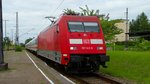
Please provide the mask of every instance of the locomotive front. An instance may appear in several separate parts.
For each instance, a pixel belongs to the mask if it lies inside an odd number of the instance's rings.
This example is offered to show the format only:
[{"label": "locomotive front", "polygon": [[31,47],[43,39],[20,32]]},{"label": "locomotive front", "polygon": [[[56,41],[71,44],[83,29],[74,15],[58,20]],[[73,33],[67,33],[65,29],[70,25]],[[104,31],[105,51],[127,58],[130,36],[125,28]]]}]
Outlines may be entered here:
[{"label": "locomotive front", "polygon": [[[66,34],[67,42],[68,43],[64,43],[62,50],[64,47],[68,47],[62,51],[62,58],[65,60],[62,60],[62,64],[65,64],[66,70],[76,72],[74,71],[81,72],[94,72],[98,70],[99,70],[99,65],[103,65],[101,66],[106,67],[105,64],[105,62],[109,61],[109,56],[106,56],[106,47],[102,30],[100,23],[97,17],[95,16],[72,16],[74,17],[68,16],[69,17],[65,17],[64,22],[66,23],[67,33],[64,33],[64,37]],[[62,44],[64,41],[66,40],[62,40]]]}]

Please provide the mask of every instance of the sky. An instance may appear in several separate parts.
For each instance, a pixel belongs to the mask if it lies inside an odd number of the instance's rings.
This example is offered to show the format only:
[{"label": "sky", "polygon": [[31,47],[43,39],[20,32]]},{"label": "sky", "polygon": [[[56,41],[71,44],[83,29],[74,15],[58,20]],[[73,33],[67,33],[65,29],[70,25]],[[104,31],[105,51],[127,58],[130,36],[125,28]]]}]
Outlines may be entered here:
[{"label": "sky", "polygon": [[[136,19],[137,15],[138,15],[143,12],[145,12],[149,19],[150,17],[150,0],[107,0],[2,0],[3,2],[3,20],[9,20],[7,21],[6,22],[6,32],[7,32],[6,36],[10,37],[11,41],[13,39],[15,39],[16,25],[16,12],[20,13],[19,14],[19,41],[20,43],[24,43],[25,40],[31,37],[37,37],[38,34],[45,28],[49,25],[50,25],[50,21],[44,17],[49,16],[54,16],[58,18],[63,12],[63,10],[68,8],[79,12],[82,11],[78,8],[80,7],[85,8],[85,5],[89,5],[87,6],[91,9],[97,10],[98,9],[100,10],[100,14],[105,14],[106,16],[109,12],[109,15],[110,19],[125,19],[126,15],[125,17],[126,8],[128,8],[129,12],[129,20]],[[3,22],[3,33],[5,37],[5,33],[4,28],[5,28],[4,21]]]}]

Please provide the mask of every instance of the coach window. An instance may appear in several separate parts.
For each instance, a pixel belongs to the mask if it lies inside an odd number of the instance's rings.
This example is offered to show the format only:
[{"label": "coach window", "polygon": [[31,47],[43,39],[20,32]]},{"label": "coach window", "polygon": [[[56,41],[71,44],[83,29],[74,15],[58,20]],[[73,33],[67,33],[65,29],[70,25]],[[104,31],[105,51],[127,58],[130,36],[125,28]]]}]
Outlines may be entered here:
[{"label": "coach window", "polygon": [[84,32],[84,30],[83,23],[81,22],[68,22],[68,24],[70,32]]},{"label": "coach window", "polygon": [[83,25],[84,23],[85,32],[99,32],[100,30],[100,29],[97,22],[84,22]]}]

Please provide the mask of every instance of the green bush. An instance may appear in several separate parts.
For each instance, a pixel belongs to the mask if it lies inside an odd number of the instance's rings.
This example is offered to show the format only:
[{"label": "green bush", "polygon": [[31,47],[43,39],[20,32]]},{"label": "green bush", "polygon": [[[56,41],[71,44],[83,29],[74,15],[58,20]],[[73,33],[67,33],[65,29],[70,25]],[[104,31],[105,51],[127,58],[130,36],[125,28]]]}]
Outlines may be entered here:
[{"label": "green bush", "polygon": [[15,49],[15,51],[20,52],[22,51],[22,47],[20,46],[16,46]]},{"label": "green bush", "polygon": [[[128,46],[127,50],[132,51],[149,51],[150,49],[150,41],[146,40],[143,38],[139,38],[133,41],[128,41],[127,44],[127,48]],[[125,50],[125,42],[111,42],[113,43],[108,43],[106,44],[107,48],[107,50]]]},{"label": "green bush", "polygon": [[146,40],[143,40],[143,41],[135,46],[137,48],[140,50],[145,50],[143,51],[150,50],[150,42]]},{"label": "green bush", "polygon": [[[129,46],[135,46],[137,42],[135,41],[128,41],[127,44]],[[125,41],[121,42],[115,42],[116,45],[125,45]]]}]

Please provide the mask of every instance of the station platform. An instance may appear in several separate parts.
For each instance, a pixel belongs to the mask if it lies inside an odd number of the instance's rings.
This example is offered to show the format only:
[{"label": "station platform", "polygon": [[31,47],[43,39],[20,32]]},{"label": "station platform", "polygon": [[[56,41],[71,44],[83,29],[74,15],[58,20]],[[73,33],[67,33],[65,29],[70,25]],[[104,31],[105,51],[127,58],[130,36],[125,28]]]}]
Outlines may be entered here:
[{"label": "station platform", "polygon": [[8,70],[4,71],[0,71],[0,84],[49,84],[49,83],[45,78],[36,68],[33,64],[32,62],[27,56],[25,52],[25,51],[20,52],[16,52],[12,50],[13,51],[5,51],[4,54],[4,59],[6,63],[7,61],[8,65]]}]

